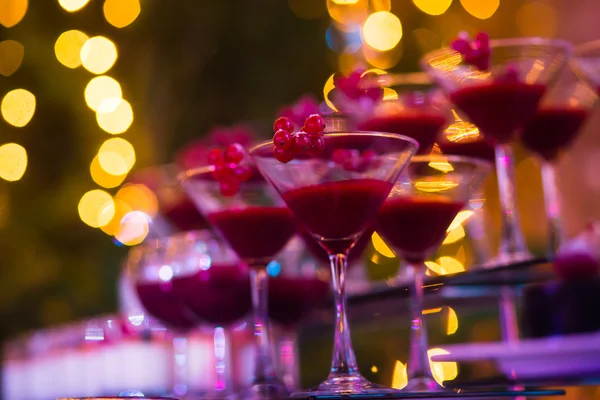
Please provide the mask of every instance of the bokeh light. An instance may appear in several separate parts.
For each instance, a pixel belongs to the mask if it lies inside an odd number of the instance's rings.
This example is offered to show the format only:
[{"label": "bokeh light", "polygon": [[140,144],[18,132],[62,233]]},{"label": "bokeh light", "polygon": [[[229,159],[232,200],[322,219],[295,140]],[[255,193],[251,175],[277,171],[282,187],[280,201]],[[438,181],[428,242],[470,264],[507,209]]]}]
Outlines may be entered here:
[{"label": "bokeh light", "polygon": [[403,47],[401,44],[396,46],[392,49],[388,51],[378,51],[369,46],[362,46],[364,56],[366,61],[372,66],[376,68],[383,69],[389,69],[397,65],[402,57],[403,53]]},{"label": "bokeh light", "polygon": [[377,252],[386,257],[390,258],[394,258],[396,256],[395,255],[391,249],[390,249],[377,232],[374,232],[372,236],[372,242],[374,247]]},{"label": "bokeh light", "polygon": [[122,201],[117,198],[114,198],[115,212],[113,217],[109,223],[99,228],[108,235],[113,236],[118,232],[121,222],[124,216],[128,213],[132,211],[128,204]]},{"label": "bokeh light", "polygon": [[22,20],[26,13],[28,8],[28,0],[0,0],[0,24],[7,28],[10,28],[16,25]]},{"label": "bokeh light", "polygon": [[100,186],[106,188],[113,188],[119,186],[123,182],[127,175],[127,174],[120,175],[118,176],[112,175],[105,171],[100,165],[98,156],[95,156],[90,166],[90,174],[94,182]]},{"label": "bokeh light", "polygon": [[126,203],[133,211],[141,211],[150,216],[153,217],[158,213],[158,201],[156,196],[153,191],[143,184],[134,184],[130,183],[123,186],[116,194],[115,198]]},{"label": "bokeh light", "polygon": [[90,1],[88,0],[59,0],[59,4],[60,4],[62,8],[69,12],[74,12],[79,10],[85,6]]},{"label": "bokeh light", "polygon": [[370,8],[373,12],[384,11],[391,11],[391,0],[370,0]]},{"label": "bokeh light", "polygon": [[482,19],[486,19],[491,17],[496,11],[498,9],[500,0],[460,0],[463,7],[468,13],[477,18]]},{"label": "bokeh light", "polygon": [[0,146],[0,178],[1,178],[7,181],[16,181],[20,180],[26,171],[28,159],[25,148],[15,143],[8,143]]},{"label": "bokeh light", "polygon": [[23,60],[24,54],[24,48],[22,44],[14,40],[6,40],[1,42],[0,43],[0,74],[7,77],[11,75],[18,70]]},{"label": "bokeh light", "polygon": [[98,152],[98,158],[101,168],[108,173],[117,176],[127,174],[134,165],[136,160],[135,151],[132,145],[124,139],[120,138],[113,138],[105,141],[101,146]]},{"label": "bokeh light", "polygon": [[82,197],[78,205],[78,210],[81,220],[88,225],[94,227],[101,227],[109,223],[113,217],[115,212],[114,202],[112,196],[103,190],[95,189],[85,193]]},{"label": "bokeh light", "polygon": [[432,15],[440,15],[447,11],[451,4],[452,4],[452,0],[413,0],[413,2],[416,6],[418,8],[425,13]]},{"label": "bokeh light", "polygon": [[332,109],[333,111],[337,111],[337,109],[333,103],[329,96],[331,92],[335,89],[334,82],[335,74],[332,74],[327,80],[324,86],[323,93],[325,101],[328,107]]},{"label": "bokeh light", "polygon": [[82,65],[89,71],[95,74],[102,74],[109,70],[115,63],[118,55],[116,46],[112,41],[102,36],[95,36],[87,40],[81,48],[80,56]]},{"label": "bokeh light", "polygon": [[84,33],[78,30],[70,30],[61,34],[57,40],[54,47],[57,60],[66,67],[71,68],[78,68],[81,64],[81,49],[88,39],[88,36]]},{"label": "bokeh light", "polygon": [[385,51],[393,49],[400,41],[402,37],[402,26],[400,20],[392,13],[385,11],[381,11],[372,14],[368,17],[363,26],[363,36],[366,43],[373,48],[380,51]]},{"label": "bokeh light", "polygon": [[368,0],[326,0],[327,9],[332,19],[343,26],[344,25],[350,26],[362,23],[367,16],[369,11],[369,4]]},{"label": "bokeh light", "polygon": [[448,313],[447,325],[446,334],[449,335],[453,335],[458,329],[459,324],[458,319],[458,317],[455,310],[451,307],[447,307]]},{"label": "bokeh light", "polygon": [[15,89],[5,95],[0,106],[0,110],[4,119],[10,124],[16,127],[23,127],[29,123],[34,114],[36,106],[36,100],[34,95],[30,92],[24,89]]},{"label": "bokeh light", "polygon": [[149,216],[140,211],[133,211],[126,214],[122,219],[118,230],[115,234],[115,238],[121,243],[130,246],[136,245],[142,242],[149,233],[151,220]]},{"label": "bokeh light", "polygon": [[107,99],[122,99],[122,90],[118,81],[109,76],[102,75],[92,78],[85,88],[84,96],[88,107],[95,111],[97,111],[102,102]]},{"label": "bokeh light", "polygon": [[461,240],[465,237],[465,232],[464,228],[460,225],[457,226],[457,227],[449,231],[444,241],[443,240],[443,245],[446,245],[455,243]]},{"label": "bokeh light", "polygon": [[540,1],[533,1],[524,4],[519,8],[516,14],[516,20],[517,26],[521,34],[525,36],[554,37],[557,31],[558,19],[556,10],[548,3]]},{"label": "bokeh light", "polygon": [[406,365],[401,362],[396,360],[393,372],[391,387],[395,389],[401,389],[407,386],[408,382],[407,369]]},{"label": "bokeh light", "polygon": [[106,98],[99,106],[96,115],[98,125],[105,131],[111,134],[119,134],[125,132],[131,125],[133,121],[133,111],[131,105],[125,99]]},{"label": "bokeh light", "polygon": [[112,25],[118,28],[122,28],[134,22],[140,13],[141,9],[139,0],[106,0],[103,7],[103,12],[106,20]]},{"label": "bokeh light", "polygon": [[449,381],[453,380],[457,377],[458,373],[458,368],[456,362],[437,362],[431,361],[431,357],[438,355],[449,354],[449,352],[441,348],[432,348],[428,350],[428,355],[430,363],[430,367],[434,378],[441,386],[444,381]]}]

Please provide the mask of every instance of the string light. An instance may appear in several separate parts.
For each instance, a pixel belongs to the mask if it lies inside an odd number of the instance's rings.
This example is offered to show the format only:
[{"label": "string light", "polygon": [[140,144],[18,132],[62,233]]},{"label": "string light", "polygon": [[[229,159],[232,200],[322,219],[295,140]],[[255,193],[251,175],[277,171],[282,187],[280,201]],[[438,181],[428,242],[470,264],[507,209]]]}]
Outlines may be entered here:
[{"label": "string light", "polygon": [[413,2],[416,6],[418,8],[425,13],[431,15],[441,15],[446,12],[452,3],[452,0],[413,0]]},{"label": "string light", "polygon": [[28,159],[25,148],[15,143],[8,143],[0,146],[0,178],[1,178],[7,181],[16,181],[20,180],[26,171]]},{"label": "string light", "polygon": [[70,30],[61,34],[55,43],[54,49],[57,60],[66,67],[74,69],[81,65],[81,56],[80,58],[81,49],[88,39],[88,36],[84,33],[78,30]]},{"label": "string light", "polygon": [[129,25],[137,19],[141,11],[139,0],[106,0],[103,7],[103,12],[106,20],[112,25],[118,28],[122,28]]},{"label": "string light", "polygon": [[149,216],[140,211],[133,211],[126,214],[122,219],[118,231],[116,232],[115,237],[120,243],[130,246],[136,245],[142,242],[149,233],[151,220]]},{"label": "string light", "polygon": [[1,42],[0,43],[0,75],[7,77],[11,75],[18,70],[23,60],[24,54],[24,48],[22,44],[14,40],[6,40]]},{"label": "string light", "polygon": [[101,146],[98,152],[99,163],[102,169],[108,173],[117,176],[127,174],[135,163],[136,158],[133,146],[127,141],[121,138],[113,138],[105,141]]},{"label": "string light", "polygon": [[92,227],[101,227],[109,223],[114,216],[115,210],[114,202],[111,195],[102,190],[95,189],[87,192],[83,195],[78,205],[79,216],[83,222]]},{"label": "string light", "polygon": [[2,0],[0,3],[0,24],[7,28],[10,28],[16,25],[22,20],[26,13],[28,8],[28,0]]},{"label": "string light", "polygon": [[499,0],[460,0],[463,7],[468,13],[475,17],[479,19],[488,19],[495,13],[499,6]]},{"label": "string light", "polygon": [[381,51],[387,51],[393,49],[400,41],[402,37],[402,25],[398,17],[391,13],[386,11],[381,11],[372,14],[368,17],[363,26],[363,34],[365,42],[374,49]]},{"label": "string light", "polygon": [[0,110],[4,119],[10,124],[16,127],[23,127],[29,123],[34,114],[36,106],[36,100],[34,95],[30,92],[24,89],[15,89],[5,95],[0,106]]},{"label": "string light", "polygon": [[99,157],[95,156],[90,166],[90,174],[94,182],[100,186],[106,188],[113,188],[119,186],[123,182],[127,175],[128,174],[117,175],[119,176],[112,175],[105,171],[101,166],[99,162]]},{"label": "string light", "polygon": [[99,105],[96,115],[98,125],[105,131],[111,134],[120,134],[126,131],[131,125],[133,121],[133,111],[131,106],[125,99],[107,98]]},{"label": "string light", "polygon": [[84,96],[86,103],[91,110],[97,111],[102,102],[107,99],[122,99],[122,90],[119,82],[109,76],[103,75],[92,78],[85,88]]},{"label": "string light", "polygon": [[109,70],[114,64],[118,56],[117,49],[114,43],[106,37],[100,36],[95,36],[87,40],[81,48],[80,56],[83,67],[94,74],[103,74]]},{"label": "string light", "polygon": [[74,12],[79,10],[83,8],[90,1],[88,0],[59,0],[59,4],[60,4],[62,8],[69,12]]}]

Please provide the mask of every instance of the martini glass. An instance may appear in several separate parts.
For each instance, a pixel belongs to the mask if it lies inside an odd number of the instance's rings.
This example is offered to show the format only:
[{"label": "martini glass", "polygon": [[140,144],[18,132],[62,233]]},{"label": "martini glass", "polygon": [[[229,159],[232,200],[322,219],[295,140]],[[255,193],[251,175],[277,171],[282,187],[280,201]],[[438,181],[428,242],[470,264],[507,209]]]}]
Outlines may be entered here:
[{"label": "martini glass", "polygon": [[246,393],[240,396],[250,398],[278,398],[286,395],[285,386],[277,376],[271,350],[270,326],[268,315],[268,278],[266,267],[285,246],[296,232],[296,222],[279,195],[254,168],[248,180],[240,184],[238,192],[232,196],[223,196],[220,191],[219,183],[212,178],[213,166],[205,166],[184,171],[180,176],[181,183],[198,208],[206,217],[209,222],[229,244],[240,260],[246,264],[250,271],[250,278],[256,346],[253,383]]},{"label": "martini glass", "polygon": [[433,51],[422,58],[422,66],[449,94],[451,100],[479,129],[485,139],[495,146],[496,168],[502,212],[502,227],[499,252],[489,265],[499,265],[528,260],[533,258],[527,247],[521,229],[517,208],[514,163],[512,145],[519,131],[534,115],[540,101],[559,70],[570,55],[572,45],[564,41],[534,38],[490,40],[491,55],[489,71],[481,71],[473,66],[464,64],[459,53],[449,48]]},{"label": "martini glass", "polygon": [[434,379],[430,368],[428,356],[427,331],[422,315],[423,305],[423,287],[426,268],[424,261],[435,252],[444,240],[448,228],[456,216],[465,206],[471,196],[491,170],[491,164],[480,159],[457,156],[429,155],[414,157],[405,172],[396,182],[389,196],[378,212],[376,220],[376,229],[399,257],[408,263],[408,273],[412,277],[410,290],[411,328],[408,369],[408,384],[405,391],[428,391],[441,389]]},{"label": "martini glass", "polygon": [[[297,157],[286,165],[273,158],[273,142],[269,141],[254,147],[250,153],[260,171],[280,194],[299,222],[328,253],[331,265],[336,312],[332,366],[329,377],[315,389],[298,395],[342,395],[356,393],[379,393],[391,390],[371,383],[360,374],[353,349],[346,312],[346,299],[345,284],[348,256],[364,231],[371,223],[378,209],[389,193],[395,181],[419,146],[415,140],[400,135],[369,132],[337,132],[323,135],[326,150],[318,157]],[[373,156],[372,163],[360,168],[351,168],[336,157],[337,150],[353,151],[363,155],[368,149]]]},{"label": "martini glass", "polygon": [[556,164],[563,152],[569,148],[576,138],[580,130],[598,99],[597,93],[575,76],[572,72],[567,70],[562,74],[557,82],[544,97],[533,119],[526,124],[521,135],[521,140],[524,146],[540,158],[546,212],[549,220],[550,241],[548,251],[548,256],[553,257],[565,236],[560,219],[560,197],[557,189]]},{"label": "martini glass", "polygon": [[569,61],[574,71],[600,96],[600,40],[595,40],[583,44],[576,47],[574,57]]}]

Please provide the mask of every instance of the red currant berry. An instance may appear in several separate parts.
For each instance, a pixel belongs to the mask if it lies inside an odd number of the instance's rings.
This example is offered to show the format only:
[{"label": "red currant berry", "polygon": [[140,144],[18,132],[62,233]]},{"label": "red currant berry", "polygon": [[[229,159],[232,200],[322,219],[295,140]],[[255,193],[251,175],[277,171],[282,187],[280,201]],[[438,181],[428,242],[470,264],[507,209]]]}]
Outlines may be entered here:
[{"label": "red currant berry", "polygon": [[292,160],[294,155],[291,149],[285,149],[275,148],[274,151],[274,157],[279,161],[283,163],[287,163]]},{"label": "red currant berry", "polygon": [[293,147],[293,151],[298,154],[307,153],[309,149],[311,142],[311,140],[307,133],[301,132],[300,132],[295,135],[295,142]]},{"label": "red currant berry", "polygon": [[348,150],[347,153],[346,157],[342,163],[343,168],[347,171],[357,171],[359,166],[360,160],[360,154],[358,150]]},{"label": "red currant berry", "polygon": [[219,182],[222,182],[228,179],[231,175],[231,169],[226,166],[222,165],[216,165],[213,171],[212,170],[212,175],[215,180]]},{"label": "red currant berry", "polygon": [[274,145],[276,148],[283,149],[288,149],[293,146],[294,143],[293,138],[291,133],[282,129],[279,129],[275,134],[273,138]]},{"label": "red currant berry", "polygon": [[294,126],[290,119],[289,119],[285,117],[279,117],[275,122],[273,126],[273,131],[276,132],[281,129],[288,132],[292,132],[294,130]]},{"label": "red currant berry", "polygon": [[233,175],[241,182],[247,181],[252,175],[252,170],[250,167],[246,166],[236,166],[233,170]]},{"label": "red currant berry", "polygon": [[320,136],[314,136],[310,138],[310,144],[308,150],[308,154],[312,156],[318,156],[323,153],[325,147],[324,138]]},{"label": "red currant berry", "polygon": [[208,154],[208,162],[209,164],[214,166],[219,165],[223,165],[224,163],[224,154],[223,150],[218,148],[215,148],[210,150]]},{"label": "red currant berry", "polygon": [[235,180],[225,180],[227,181],[220,182],[220,191],[221,195],[227,197],[234,196],[239,190],[239,184],[240,183]]},{"label": "red currant berry", "polygon": [[303,131],[311,135],[316,135],[321,134],[324,130],[325,126],[323,118],[318,114],[311,114],[305,121]]},{"label": "red currant berry", "polygon": [[335,149],[332,155],[332,159],[335,163],[339,164],[343,164],[348,155],[348,154],[347,150],[343,149]]},{"label": "red currant berry", "polygon": [[244,151],[244,147],[237,143],[235,143],[228,146],[225,152],[225,160],[229,163],[237,164],[243,160],[245,152]]}]

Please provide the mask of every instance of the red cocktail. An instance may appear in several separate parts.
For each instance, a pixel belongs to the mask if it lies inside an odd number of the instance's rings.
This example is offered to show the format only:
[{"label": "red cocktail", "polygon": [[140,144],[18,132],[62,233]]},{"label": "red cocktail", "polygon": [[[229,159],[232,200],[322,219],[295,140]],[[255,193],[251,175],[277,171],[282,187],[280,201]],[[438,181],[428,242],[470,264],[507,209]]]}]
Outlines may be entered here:
[{"label": "red cocktail", "polygon": [[198,326],[194,316],[186,306],[182,299],[174,289],[172,283],[170,282],[138,282],[135,286],[138,297],[147,312],[169,328],[184,332]]}]

